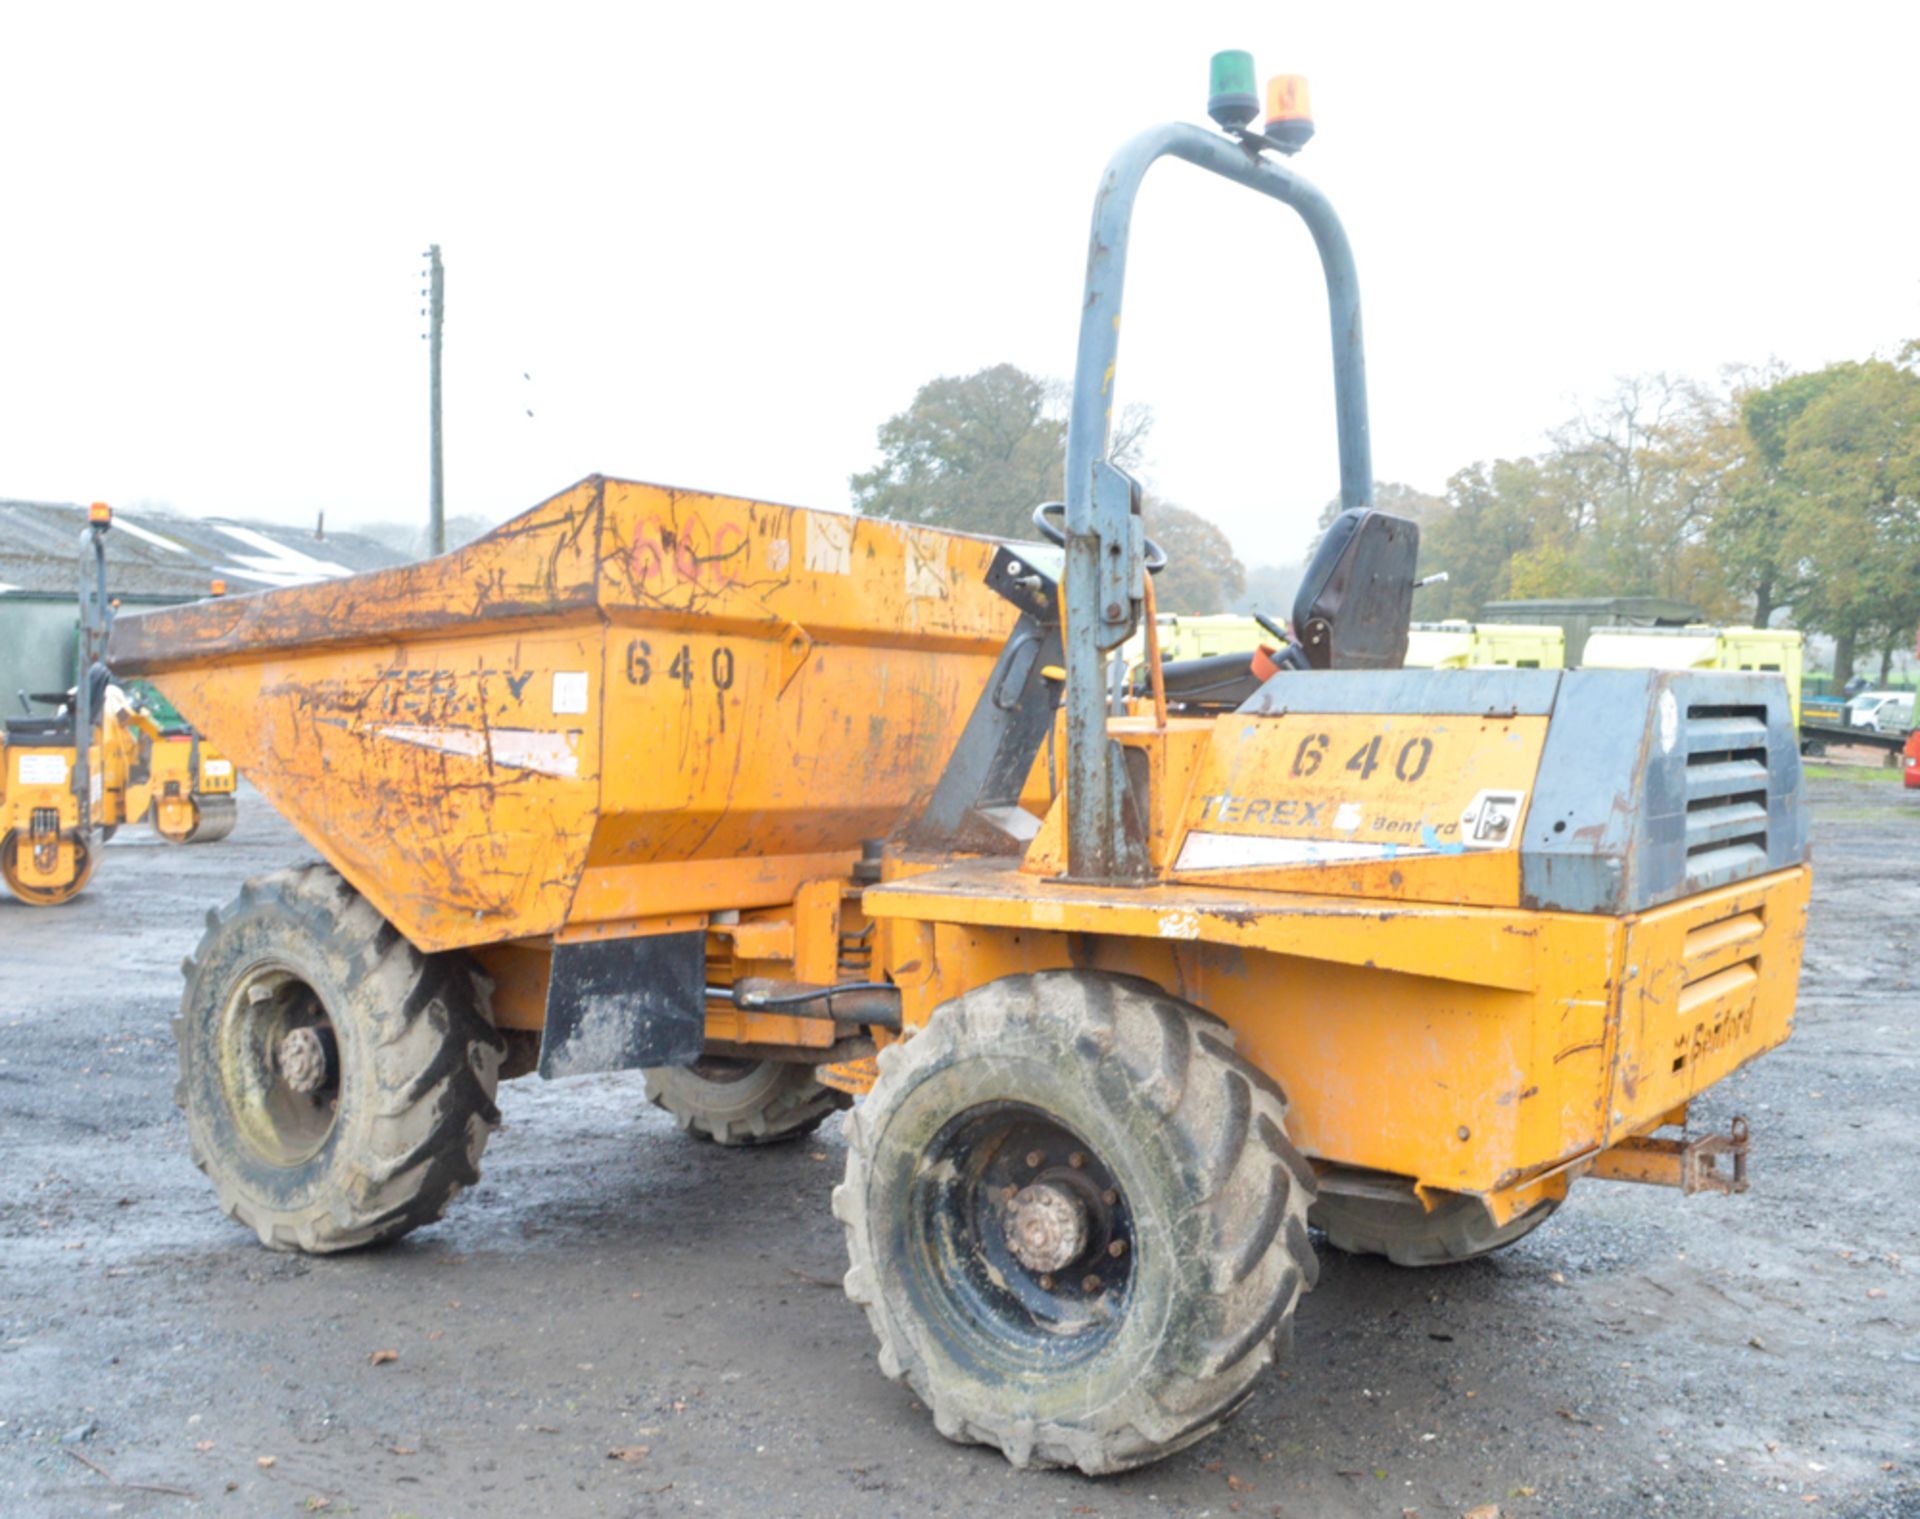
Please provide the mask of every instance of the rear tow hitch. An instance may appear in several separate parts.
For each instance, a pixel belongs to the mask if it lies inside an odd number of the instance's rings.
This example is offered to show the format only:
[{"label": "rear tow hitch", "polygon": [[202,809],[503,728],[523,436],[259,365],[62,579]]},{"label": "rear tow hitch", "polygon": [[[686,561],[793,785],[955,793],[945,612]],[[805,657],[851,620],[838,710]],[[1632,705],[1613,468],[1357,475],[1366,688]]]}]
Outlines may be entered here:
[{"label": "rear tow hitch", "polygon": [[[1595,1178],[1678,1187],[1686,1196],[1704,1192],[1738,1194],[1748,1191],[1749,1126],[1745,1117],[1734,1117],[1727,1133],[1689,1138],[1628,1138],[1598,1154],[1589,1173]],[[1729,1157],[1731,1172],[1720,1170],[1720,1157]]]}]

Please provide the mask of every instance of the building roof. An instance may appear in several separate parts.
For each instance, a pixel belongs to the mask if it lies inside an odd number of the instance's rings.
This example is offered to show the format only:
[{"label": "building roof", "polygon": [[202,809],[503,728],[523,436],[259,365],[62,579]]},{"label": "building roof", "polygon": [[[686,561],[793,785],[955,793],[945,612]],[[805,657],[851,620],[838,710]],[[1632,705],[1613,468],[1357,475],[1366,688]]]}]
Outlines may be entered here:
[{"label": "building roof", "polygon": [[[277,524],[218,518],[195,518],[138,509],[116,512],[106,542],[109,595],[129,599],[197,599],[208,595],[212,580],[222,579],[233,593],[312,582],[395,565],[406,557],[365,534],[346,532],[317,537],[314,531]],[[86,506],[0,499],[0,591],[74,596],[77,592],[82,534],[87,522]]]}]

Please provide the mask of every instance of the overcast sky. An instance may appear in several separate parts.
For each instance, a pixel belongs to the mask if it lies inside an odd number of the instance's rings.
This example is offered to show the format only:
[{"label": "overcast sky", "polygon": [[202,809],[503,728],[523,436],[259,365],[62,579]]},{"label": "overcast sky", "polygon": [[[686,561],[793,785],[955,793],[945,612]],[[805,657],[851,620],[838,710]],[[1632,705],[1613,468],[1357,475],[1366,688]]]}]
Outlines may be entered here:
[{"label": "overcast sky", "polygon": [[[795,503],[845,507],[848,474],[873,462],[875,428],[928,378],[1008,360],[1044,376],[1070,374],[1091,195],[1109,152],[1142,125],[1203,119],[1208,53],[1232,45],[1311,79],[1320,134],[1297,162],[1340,207],[1356,246],[1365,301],[1377,476],[1434,488],[1464,462],[1537,448],[1542,432],[1617,375],[1779,358],[1801,368],[1891,349],[1920,332],[1920,133],[1911,90],[1920,8],[1909,4],[1154,5],[1025,3],[573,6],[0,7],[0,497],[166,503],[182,511],[345,523],[426,513],[426,357],[418,287],[428,242],[446,250],[448,511],[502,518],[595,471]],[[1176,163],[1156,168],[1140,205],[1118,392],[1157,411],[1147,474],[1160,492],[1221,522],[1248,564],[1296,558],[1336,480],[1324,298],[1305,231],[1283,209]]]}]

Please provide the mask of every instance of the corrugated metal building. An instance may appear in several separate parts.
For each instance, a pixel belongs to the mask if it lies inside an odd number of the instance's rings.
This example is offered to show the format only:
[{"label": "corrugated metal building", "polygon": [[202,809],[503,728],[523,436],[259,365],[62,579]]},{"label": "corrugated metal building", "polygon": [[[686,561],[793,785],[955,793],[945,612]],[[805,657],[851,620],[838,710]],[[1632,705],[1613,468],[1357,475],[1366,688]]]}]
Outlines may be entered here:
[{"label": "corrugated metal building", "polygon": [[[267,523],[195,518],[138,510],[116,513],[106,542],[109,595],[127,609],[202,599],[220,579],[230,594],[326,579],[400,563],[404,558],[373,538],[353,533],[325,533]],[[73,685],[77,642],[77,601],[86,506],[0,499],[0,705],[15,711],[18,691],[58,692]]]}]

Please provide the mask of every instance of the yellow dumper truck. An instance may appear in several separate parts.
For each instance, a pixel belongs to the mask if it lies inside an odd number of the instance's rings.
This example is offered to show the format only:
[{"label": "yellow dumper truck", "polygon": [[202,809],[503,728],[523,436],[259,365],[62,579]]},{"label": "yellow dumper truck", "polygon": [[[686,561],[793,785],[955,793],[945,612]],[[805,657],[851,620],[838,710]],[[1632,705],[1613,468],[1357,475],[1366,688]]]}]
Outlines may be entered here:
[{"label": "yellow dumper truck", "polygon": [[[113,662],[152,681],[247,774],[325,859],[256,879],[216,913],[185,968],[178,1089],[195,1155],[224,1209],[272,1248],[328,1252],[390,1239],[435,1218],[477,1177],[502,1078],[635,1069],[688,1130],[730,1144],[802,1134],[845,1103],[846,1174],[832,1196],[850,1253],[845,1289],[871,1320],[882,1372],[909,1385],[947,1437],[995,1446],[1014,1462],[1109,1472],[1156,1460],[1217,1428],[1274,1359],[1318,1270],[1314,1237],[1416,1266],[1468,1259],[1536,1229],[1585,1177],[1742,1190],[1747,1132],[1689,1133],[1690,1099],[1789,1034],[1809,882],[1796,741],[1778,680],[1712,671],[1403,671],[1417,543],[1413,525],[1373,511],[1356,274],[1328,201],[1284,161],[1308,126],[1285,80],[1260,131],[1249,59],[1223,54],[1213,106],[1223,131],[1167,125],[1127,143],[1101,181],[1089,254],[1063,502],[1040,506],[1036,521],[1065,551],[1059,580],[1024,545],[592,476],[453,555],[400,569],[121,619]],[[1167,156],[1294,208],[1327,273],[1344,510],[1313,559],[1272,677],[1232,708],[1111,717],[1105,666],[1140,624],[1157,564],[1137,485],[1105,457],[1130,219],[1141,176]],[[1064,708],[1057,796],[1030,778]]]}]

